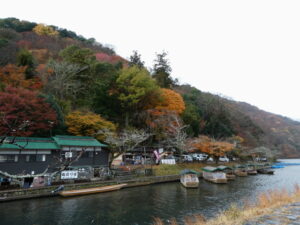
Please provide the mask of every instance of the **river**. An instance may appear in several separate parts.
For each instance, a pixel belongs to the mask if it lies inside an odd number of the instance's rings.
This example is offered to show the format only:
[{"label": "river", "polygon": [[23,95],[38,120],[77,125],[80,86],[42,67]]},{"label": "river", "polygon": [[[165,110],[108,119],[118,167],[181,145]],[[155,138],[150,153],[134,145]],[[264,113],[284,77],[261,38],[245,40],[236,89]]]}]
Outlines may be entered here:
[{"label": "river", "polygon": [[[213,217],[219,211],[225,209],[232,203],[241,203],[247,200],[253,200],[258,193],[272,189],[285,188],[290,191],[296,183],[300,184],[300,166],[287,166],[287,167],[275,170],[275,175],[262,175],[243,177],[239,177],[234,181],[227,184],[213,184],[201,179],[198,189],[186,189],[178,182],[153,185],[124,189],[119,191],[78,197],[69,198],[53,197],[0,203],[0,224],[3,225],[109,225],[143,225],[152,224],[154,217],[158,217],[166,221],[172,218],[182,221],[186,215],[195,214],[201,214],[207,217]],[[300,160],[281,160],[285,162],[300,162]]]}]

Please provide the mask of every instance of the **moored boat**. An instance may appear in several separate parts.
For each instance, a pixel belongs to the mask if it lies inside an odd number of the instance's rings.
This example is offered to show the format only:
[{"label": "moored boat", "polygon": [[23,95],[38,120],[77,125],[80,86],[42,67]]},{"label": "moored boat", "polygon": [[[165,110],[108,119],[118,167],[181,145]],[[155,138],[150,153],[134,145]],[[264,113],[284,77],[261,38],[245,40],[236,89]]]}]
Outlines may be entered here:
[{"label": "moored boat", "polygon": [[222,165],[221,165],[217,167],[220,171],[223,171],[226,175],[227,180],[235,180],[236,176],[233,171],[233,168],[231,167],[226,166]]},{"label": "moored boat", "polygon": [[245,167],[246,166],[240,165],[236,165],[234,169],[234,174],[241,177],[244,177],[248,175],[247,171]]},{"label": "moored boat", "polygon": [[59,192],[59,195],[65,197],[75,196],[82,195],[92,194],[104,192],[108,192],[118,190],[122,188],[128,184],[117,184],[119,185],[114,185],[98,187],[94,188],[80,189],[67,191],[63,191]]},{"label": "moored boat", "polygon": [[203,168],[202,167],[203,173],[203,177],[204,179],[214,183],[227,183],[227,181],[226,174],[221,170],[215,167],[208,166]]},{"label": "moored boat", "polygon": [[247,171],[248,175],[257,175],[257,171],[255,165],[253,164],[248,164],[247,167]]},{"label": "moored boat", "polygon": [[180,181],[183,186],[187,188],[198,188],[199,184],[198,174],[197,172],[193,170],[185,169],[180,172],[181,178],[180,176]]},{"label": "moored boat", "polygon": [[261,168],[263,169],[258,169],[257,172],[261,174],[266,174],[273,175],[274,173],[274,171],[269,169]]}]

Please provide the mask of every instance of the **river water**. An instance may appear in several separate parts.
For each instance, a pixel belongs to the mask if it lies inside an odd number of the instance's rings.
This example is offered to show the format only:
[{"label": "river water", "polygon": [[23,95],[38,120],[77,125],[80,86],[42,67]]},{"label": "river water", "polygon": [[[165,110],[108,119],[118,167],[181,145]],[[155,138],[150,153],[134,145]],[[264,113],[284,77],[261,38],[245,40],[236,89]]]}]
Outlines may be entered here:
[{"label": "river water", "polygon": [[[287,167],[275,170],[275,175],[262,175],[243,177],[239,177],[234,181],[227,184],[213,184],[201,179],[198,189],[186,189],[178,182],[153,185],[125,189],[113,192],[69,198],[56,197],[0,203],[0,225],[110,225],[141,225],[152,224],[154,217],[158,217],[166,221],[172,218],[182,221],[186,215],[195,214],[201,214],[207,217],[213,217],[218,211],[226,209],[233,203],[242,203],[246,200],[254,200],[256,195],[259,193],[273,189],[284,188],[291,191],[296,183],[300,184],[300,166],[287,166]],[[300,160],[281,160],[285,162],[296,162],[300,163]]]}]

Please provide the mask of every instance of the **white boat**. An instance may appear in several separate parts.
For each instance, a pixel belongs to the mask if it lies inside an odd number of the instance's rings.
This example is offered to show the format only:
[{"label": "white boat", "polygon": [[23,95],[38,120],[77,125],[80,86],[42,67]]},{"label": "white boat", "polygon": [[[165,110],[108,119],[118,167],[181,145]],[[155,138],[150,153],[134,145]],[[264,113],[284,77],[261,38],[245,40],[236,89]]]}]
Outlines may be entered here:
[{"label": "white boat", "polygon": [[217,167],[219,170],[223,171],[226,175],[227,180],[235,180],[236,176],[233,171],[233,168],[226,166],[221,165]]},{"label": "white boat", "polygon": [[187,188],[198,188],[199,184],[198,173],[196,171],[192,170],[185,169],[180,172],[181,178],[180,176],[180,181],[183,186]]},{"label": "white boat", "polygon": [[203,177],[204,179],[214,183],[227,183],[226,173],[222,172],[222,170],[218,168],[209,166],[202,168],[203,172]]}]

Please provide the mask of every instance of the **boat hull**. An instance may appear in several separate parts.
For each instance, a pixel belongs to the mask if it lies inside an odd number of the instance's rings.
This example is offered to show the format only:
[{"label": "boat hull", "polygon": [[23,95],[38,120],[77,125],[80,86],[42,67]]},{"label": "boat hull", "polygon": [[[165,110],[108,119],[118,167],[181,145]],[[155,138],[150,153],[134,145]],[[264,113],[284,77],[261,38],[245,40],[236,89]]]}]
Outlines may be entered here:
[{"label": "boat hull", "polygon": [[181,182],[182,185],[187,188],[198,188],[199,186],[199,182]]},{"label": "boat hull", "polygon": [[250,170],[246,172],[248,173],[246,174],[251,175],[257,175],[257,171],[255,170]]},{"label": "boat hull", "polygon": [[244,177],[248,176],[248,173],[245,171],[239,170],[238,170],[234,171],[234,173],[235,175],[240,177]]},{"label": "boat hull", "polygon": [[83,195],[94,194],[98,193],[107,192],[118,190],[122,188],[128,184],[120,184],[118,185],[114,185],[99,187],[95,188],[81,189],[77,190],[63,191],[59,192],[59,195],[63,197],[67,197]]},{"label": "boat hull", "polygon": [[220,184],[224,184],[228,182],[227,177],[226,179],[226,174],[224,173],[220,173],[219,171],[219,173],[203,172],[203,177],[204,179],[213,183]]},{"label": "boat hull", "polygon": [[198,175],[192,174],[183,174],[185,175],[181,175],[180,181],[183,186],[187,188],[198,188],[199,184],[199,180],[197,176]]},{"label": "boat hull", "polygon": [[273,175],[274,173],[274,171],[273,170],[263,169],[258,169],[257,172],[261,174],[266,174]]},{"label": "boat hull", "polygon": [[231,174],[226,174],[227,181],[228,180],[235,180],[236,176],[237,175]]}]

